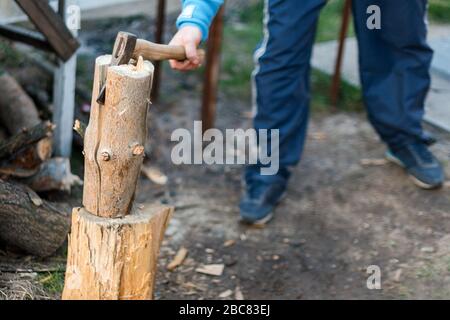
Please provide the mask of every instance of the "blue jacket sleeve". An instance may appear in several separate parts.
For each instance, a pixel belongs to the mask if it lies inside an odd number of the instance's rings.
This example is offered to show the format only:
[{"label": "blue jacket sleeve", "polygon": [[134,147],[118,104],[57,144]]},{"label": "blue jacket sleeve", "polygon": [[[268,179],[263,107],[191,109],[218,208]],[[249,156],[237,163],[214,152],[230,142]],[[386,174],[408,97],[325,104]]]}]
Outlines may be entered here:
[{"label": "blue jacket sleeve", "polygon": [[201,30],[202,34],[202,40],[206,40],[208,36],[209,27],[220,6],[221,6],[224,0],[181,0],[182,2],[183,11],[178,18],[176,24],[178,28],[189,25],[197,26]]}]

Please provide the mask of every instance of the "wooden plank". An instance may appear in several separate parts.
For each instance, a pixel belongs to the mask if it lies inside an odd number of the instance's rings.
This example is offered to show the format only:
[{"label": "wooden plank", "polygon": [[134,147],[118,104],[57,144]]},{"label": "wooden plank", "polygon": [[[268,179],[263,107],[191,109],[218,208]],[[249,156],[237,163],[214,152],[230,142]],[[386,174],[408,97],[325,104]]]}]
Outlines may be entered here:
[{"label": "wooden plank", "polygon": [[39,49],[52,52],[54,50],[43,35],[37,32],[20,27],[9,25],[0,25],[0,35],[9,39],[15,41],[21,42],[32,46]]},{"label": "wooden plank", "polygon": [[[67,129],[73,127],[75,104],[76,72],[77,55],[75,54],[66,61],[60,61],[57,68],[54,73],[54,86],[53,90],[54,96],[54,104],[53,121],[56,125],[53,142],[54,155],[60,157],[70,157],[72,146],[73,131]],[[58,8],[63,22],[65,19],[66,4],[64,0],[59,0]]]},{"label": "wooden plank", "polygon": [[46,38],[55,52],[63,61],[67,61],[76,51],[80,45],[79,43],[66,26],[63,19],[53,10],[45,0],[36,0],[32,1],[26,0],[15,0],[16,2],[27,15],[36,27]]},{"label": "wooden plank", "polygon": [[53,101],[54,105],[53,121],[56,125],[53,142],[54,155],[62,157],[70,157],[71,153],[72,141],[73,134],[71,129],[73,125],[74,117],[76,77],[76,54],[66,62],[59,61],[59,65],[54,74],[54,89],[53,87],[54,97]]}]

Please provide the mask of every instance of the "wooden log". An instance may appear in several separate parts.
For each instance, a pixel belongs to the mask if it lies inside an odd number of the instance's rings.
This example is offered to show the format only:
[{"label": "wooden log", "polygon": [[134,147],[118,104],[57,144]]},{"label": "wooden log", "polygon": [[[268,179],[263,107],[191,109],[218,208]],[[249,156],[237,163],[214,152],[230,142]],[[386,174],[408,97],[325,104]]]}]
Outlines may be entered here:
[{"label": "wooden log", "polygon": [[[50,137],[54,128],[53,124],[47,121],[48,122],[42,122],[33,127],[29,129],[23,130],[17,134],[5,141],[0,143],[0,159],[4,159],[6,158],[15,156],[15,154],[38,142],[45,138]],[[46,151],[35,151],[39,154],[40,153],[45,154]]]},{"label": "wooden log", "polygon": [[85,163],[85,179],[83,197],[83,205],[90,212],[99,216],[117,218],[129,214],[133,199],[136,185],[144,155],[144,148],[147,131],[146,121],[148,108],[150,103],[149,96],[152,83],[153,66],[150,62],[141,60],[136,67],[129,65],[124,65],[107,68],[107,87],[105,103],[102,107],[94,100],[104,80],[106,67],[109,63],[110,56],[97,58],[94,84],[91,117],[86,132],[84,145]]},{"label": "wooden log", "polygon": [[0,240],[8,244],[19,248],[33,255],[44,257],[51,255],[64,243],[70,228],[70,209],[67,205],[48,202],[42,199],[32,190],[25,186],[0,180]]},{"label": "wooden log", "polygon": [[172,212],[171,208],[154,206],[143,210],[135,210],[129,215],[121,219],[112,219],[99,217],[91,214],[84,209],[74,208],[72,216],[72,231],[69,237],[69,246],[65,285],[62,298],[66,300],[147,300],[153,298],[153,293],[159,248],[167,225]]},{"label": "wooden log", "polygon": [[17,134],[25,128],[30,128],[36,125],[41,121],[39,117],[38,111],[30,97],[26,93],[17,81],[7,73],[0,76],[0,123],[8,130],[10,134]]},{"label": "wooden log", "polygon": [[[32,100],[14,78],[5,73],[0,76],[0,105],[0,123],[8,130],[11,135],[15,135],[20,133],[25,129],[29,129],[36,126],[41,122],[37,108]],[[16,164],[30,168],[38,166],[43,161],[50,158],[52,151],[52,141],[50,136],[38,142],[36,146],[30,147],[27,151],[23,150],[20,155],[16,155],[17,160]]]}]

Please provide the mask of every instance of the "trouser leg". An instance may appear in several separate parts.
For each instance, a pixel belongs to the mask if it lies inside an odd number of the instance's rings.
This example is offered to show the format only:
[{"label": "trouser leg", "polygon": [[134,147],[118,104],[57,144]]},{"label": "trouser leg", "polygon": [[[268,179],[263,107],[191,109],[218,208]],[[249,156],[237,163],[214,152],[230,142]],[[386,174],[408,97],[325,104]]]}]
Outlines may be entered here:
[{"label": "trouser leg", "polygon": [[[369,119],[380,136],[387,144],[392,149],[400,148],[407,144],[424,138],[421,124],[424,113],[424,103],[430,84],[430,78],[429,71],[433,53],[426,41],[427,30],[426,23],[427,0],[353,0],[353,8],[356,32],[358,38],[360,55],[359,59],[362,88]],[[381,18],[381,29],[369,30],[366,22],[370,15],[366,11],[370,5],[376,5],[380,8]]]},{"label": "trouser leg", "polygon": [[[298,164],[305,140],[308,119],[310,95],[309,88],[310,61],[317,23],[320,10],[326,2],[325,0],[266,0],[265,17],[265,36],[260,46],[255,53],[255,61],[256,67],[253,74],[254,86],[254,126],[256,130],[263,129],[279,129],[279,162],[281,167]],[[255,169],[254,165],[247,170]]]}]

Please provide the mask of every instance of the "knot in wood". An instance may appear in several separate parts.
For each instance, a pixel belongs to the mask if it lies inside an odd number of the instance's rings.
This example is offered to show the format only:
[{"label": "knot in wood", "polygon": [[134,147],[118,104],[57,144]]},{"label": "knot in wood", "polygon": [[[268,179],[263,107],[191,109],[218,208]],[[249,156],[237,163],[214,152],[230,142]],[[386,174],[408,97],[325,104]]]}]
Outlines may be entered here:
[{"label": "knot in wood", "polygon": [[107,161],[111,160],[111,152],[106,150],[105,150],[101,152],[101,157],[103,161]]},{"label": "knot in wood", "polygon": [[132,154],[135,156],[142,155],[144,152],[144,146],[136,143],[131,146],[132,148]]}]

